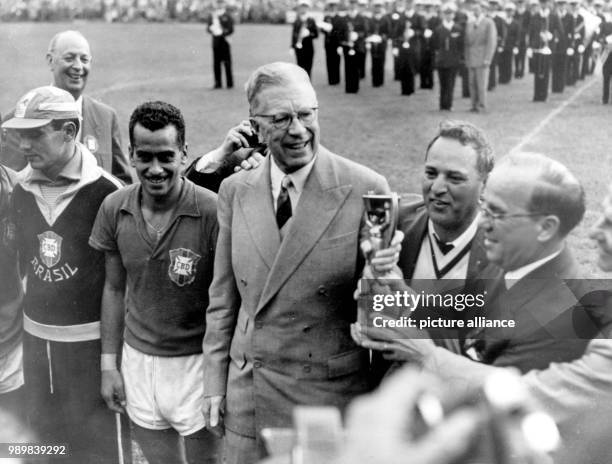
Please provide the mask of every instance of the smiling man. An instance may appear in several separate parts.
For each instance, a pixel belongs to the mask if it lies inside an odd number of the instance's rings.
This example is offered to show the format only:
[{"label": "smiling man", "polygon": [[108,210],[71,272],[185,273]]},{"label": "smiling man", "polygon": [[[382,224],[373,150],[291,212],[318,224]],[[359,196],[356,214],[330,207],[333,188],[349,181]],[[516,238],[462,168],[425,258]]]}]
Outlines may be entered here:
[{"label": "smiling man", "polygon": [[352,296],[362,263],[359,251],[360,230],[364,224],[362,195],[370,191],[387,192],[388,186],[384,178],[369,169],[331,153],[319,144],[320,134],[317,97],[306,71],[290,63],[272,63],[258,68],[247,81],[246,91],[250,109],[251,124],[267,147],[269,154],[258,169],[239,172],[221,183],[218,208],[219,232],[204,344],[205,366],[204,374],[205,412],[209,428],[219,427],[221,406],[225,399],[226,460],[230,463],[256,462],[262,455],[260,432],[263,427],[286,427],[292,424],[292,408],[296,405],[332,405],[342,408],[355,396],[368,390],[369,354],[350,339],[349,324],[356,319],[356,304]]},{"label": "smiling man", "polygon": [[[79,114],[81,118],[81,124],[76,140],[84,144],[97,160],[97,164],[126,183],[132,182],[126,157],[122,149],[122,141],[116,112],[110,107],[84,94],[93,61],[89,43],[79,31],[66,30],[57,34],[50,41],[46,55],[46,61],[53,77],[53,85],[70,93],[76,101]],[[9,133],[3,142],[2,151],[2,158],[6,164],[15,169],[21,169],[25,166],[23,158],[19,152],[17,141]],[[12,116],[12,112],[4,119],[8,121]]]},{"label": "smiling man", "polygon": [[[198,187],[180,175],[187,158],[184,120],[178,108],[163,102],[149,102],[138,106],[132,114],[129,127],[131,164],[141,182],[109,196],[100,209],[90,240],[91,247],[106,253],[106,272],[102,308],[102,394],[110,409],[120,412],[126,410],[132,422],[136,438],[149,462],[163,464],[180,463],[179,435],[184,438],[188,463],[216,463],[216,445],[212,436],[204,427],[202,385],[202,341],[205,329],[204,309],[208,304],[208,288],[211,282],[217,233],[216,196],[208,190]],[[117,359],[122,351],[122,363]]]},{"label": "smiling man", "polygon": [[405,234],[398,264],[402,271],[405,279],[445,279],[464,280],[479,276],[488,263],[482,244],[482,234],[478,233],[479,203],[488,175],[494,164],[492,149],[483,132],[469,123],[460,121],[445,121],[441,125],[438,133],[430,143],[426,151],[422,182],[423,200],[400,206],[400,228]]}]

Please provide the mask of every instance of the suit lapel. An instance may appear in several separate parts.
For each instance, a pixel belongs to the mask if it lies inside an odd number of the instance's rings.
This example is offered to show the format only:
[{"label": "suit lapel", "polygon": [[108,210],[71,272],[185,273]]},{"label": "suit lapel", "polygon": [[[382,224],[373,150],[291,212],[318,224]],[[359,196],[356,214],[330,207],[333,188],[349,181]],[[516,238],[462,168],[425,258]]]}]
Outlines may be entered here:
[{"label": "suit lapel", "polygon": [[93,109],[90,98],[83,94],[82,111],[82,121],[83,127],[81,131],[81,141],[83,141],[85,136],[89,134],[95,134],[98,125],[97,114]]},{"label": "suit lapel", "polygon": [[270,155],[268,155],[261,167],[252,171],[247,183],[251,187],[244,190],[244,194],[239,199],[240,208],[245,220],[246,227],[256,248],[269,269],[272,267],[280,245],[280,234],[275,219],[270,183]]},{"label": "suit lapel", "polygon": [[281,244],[261,295],[257,311],[264,307],[267,303],[281,288],[316,245],[323,234],[346,200],[352,189],[351,184],[339,185],[336,168],[329,153],[325,149],[320,148],[317,158],[310,174],[307,179],[293,218],[292,223]]}]

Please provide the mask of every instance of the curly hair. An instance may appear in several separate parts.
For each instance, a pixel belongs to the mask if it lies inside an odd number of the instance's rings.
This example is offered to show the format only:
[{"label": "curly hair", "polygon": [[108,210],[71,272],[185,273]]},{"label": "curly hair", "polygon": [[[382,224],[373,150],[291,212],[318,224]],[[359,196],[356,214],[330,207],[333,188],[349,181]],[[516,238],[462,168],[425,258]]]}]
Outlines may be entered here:
[{"label": "curly hair", "polygon": [[129,137],[130,143],[133,147],[133,133],[135,125],[139,124],[150,131],[154,131],[162,129],[169,125],[173,125],[176,129],[177,133],[177,144],[182,147],[185,143],[185,122],[180,110],[174,106],[168,103],[160,101],[150,101],[141,104],[135,109],[131,115],[129,123]]}]

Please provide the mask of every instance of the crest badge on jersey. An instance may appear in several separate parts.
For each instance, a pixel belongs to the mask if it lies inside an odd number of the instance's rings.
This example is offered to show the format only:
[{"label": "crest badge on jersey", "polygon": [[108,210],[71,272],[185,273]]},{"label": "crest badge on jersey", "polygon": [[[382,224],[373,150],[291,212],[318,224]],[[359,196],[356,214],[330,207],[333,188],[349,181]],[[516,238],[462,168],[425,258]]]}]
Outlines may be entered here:
[{"label": "crest badge on jersey", "polygon": [[173,282],[180,287],[191,284],[195,279],[198,263],[201,258],[201,256],[191,250],[184,248],[180,248],[169,251],[170,259],[170,263],[168,271],[168,275]]},{"label": "crest badge on jersey", "polygon": [[0,223],[1,230],[2,234],[2,239],[3,243],[6,247],[10,247],[16,238],[16,229],[15,224],[11,222],[8,218],[4,218]]},{"label": "crest badge on jersey", "polygon": [[60,261],[61,255],[62,237],[51,231],[47,231],[38,235],[39,243],[39,253],[41,260],[47,267],[52,268]]}]

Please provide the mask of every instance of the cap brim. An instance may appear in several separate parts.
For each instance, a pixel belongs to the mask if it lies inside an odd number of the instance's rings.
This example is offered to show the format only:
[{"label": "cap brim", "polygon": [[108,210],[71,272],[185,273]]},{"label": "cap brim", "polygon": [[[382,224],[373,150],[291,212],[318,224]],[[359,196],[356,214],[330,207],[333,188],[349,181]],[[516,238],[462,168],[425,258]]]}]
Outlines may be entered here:
[{"label": "cap brim", "polygon": [[25,129],[38,128],[44,126],[48,124],[53,120],[49,119],[42,119],[20,118],[13,118],[3,123],[1,127],[7,129]]}]

